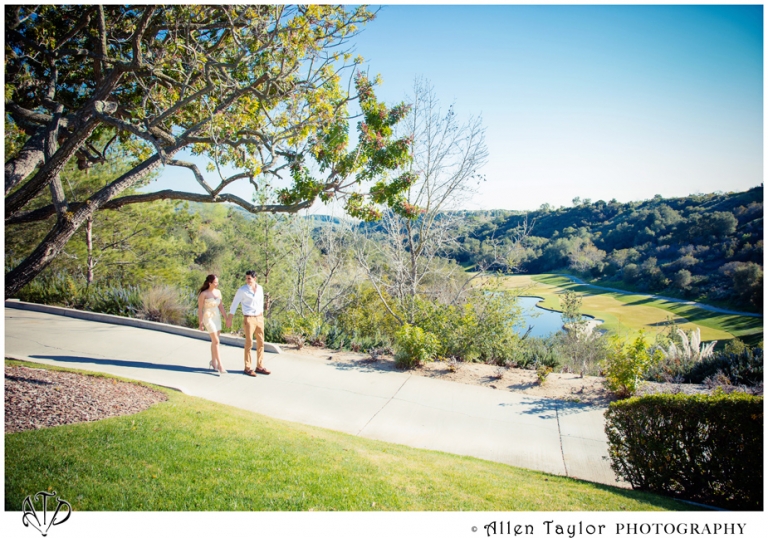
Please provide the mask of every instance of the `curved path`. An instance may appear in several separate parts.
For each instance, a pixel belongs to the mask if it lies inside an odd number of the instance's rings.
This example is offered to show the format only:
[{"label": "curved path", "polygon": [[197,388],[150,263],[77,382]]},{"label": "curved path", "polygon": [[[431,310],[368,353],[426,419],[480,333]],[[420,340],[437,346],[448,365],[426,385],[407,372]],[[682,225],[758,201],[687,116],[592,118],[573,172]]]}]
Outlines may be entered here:
[{"label": "curved path", "polygon": [[608,287],[600,286],[586,282],[579,278],[571,275],[552,273],[569,279],[577,284],[626,295],[634,295],[678,303],[699,308],[705,310],[723,314],[762,318],[762,314],[757,313],[743,312],[725,309],[701,303],[675,298],[657,295],[646,294]]},{"label": "curved path", "polygon": [[241,346],[221,345],[221,357],[230,374],[219,377],[207,369],[210,353],[210,342],[189,335],[169,333],[166,325],[144,322],[143,327],[130,326],[119,318],[53,307],[5,302],[5,357],[105,373],[175,388],[185,393],[281,419],[317,426],[368,438],[500,462],[504,464],[618,486],[608,462],[603,408],[570,402],[527,397],[516,393],[422,377],[404,372],[386,372],[364,368],[341,368],[334,363],[287,352],[265,354],[265,364],[273,374],[254,378],[243,375],[243,352]]}]

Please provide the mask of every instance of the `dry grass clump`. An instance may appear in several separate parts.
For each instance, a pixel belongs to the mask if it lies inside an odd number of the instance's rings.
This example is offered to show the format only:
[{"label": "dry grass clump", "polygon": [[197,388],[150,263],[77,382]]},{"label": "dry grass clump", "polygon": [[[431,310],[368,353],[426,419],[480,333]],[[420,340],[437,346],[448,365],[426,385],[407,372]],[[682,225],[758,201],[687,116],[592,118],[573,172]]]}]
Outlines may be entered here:
[{"label": "dry grass clump", "polygon": [[187,309],[184,299],[178,290],[171,286],[154,286],[146,290],[141,297],[141,306],[138,314],[138,318],[164,323],[178,325],[182,325],[185,319],[185,313]]}]

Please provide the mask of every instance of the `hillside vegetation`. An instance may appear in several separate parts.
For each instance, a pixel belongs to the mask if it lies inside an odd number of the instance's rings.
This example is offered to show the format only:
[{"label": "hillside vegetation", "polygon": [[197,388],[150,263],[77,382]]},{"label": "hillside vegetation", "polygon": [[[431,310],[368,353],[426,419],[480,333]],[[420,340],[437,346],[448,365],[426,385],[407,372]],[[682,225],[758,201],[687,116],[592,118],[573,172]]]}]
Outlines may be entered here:
[{"label": "hillside vegetation", "polygon": [[527,222],[530,232],[517,246],[516,256],[520,269],[528,273],[540,273],[566,271],[581,275],[594,283],[636,291],[651,292],[753,311],[762,311],[763,280],[763,185],[744,192],[707,194],[667,199],[657,196],[650,200],[626,203],[574,199],[574,207],[551,208],[547,203],[534,212],[494,211],[466,212],[464,238],[446,254],[460,263],[475,265],[492,258],[495,247],[513,244],[522,226]]}]

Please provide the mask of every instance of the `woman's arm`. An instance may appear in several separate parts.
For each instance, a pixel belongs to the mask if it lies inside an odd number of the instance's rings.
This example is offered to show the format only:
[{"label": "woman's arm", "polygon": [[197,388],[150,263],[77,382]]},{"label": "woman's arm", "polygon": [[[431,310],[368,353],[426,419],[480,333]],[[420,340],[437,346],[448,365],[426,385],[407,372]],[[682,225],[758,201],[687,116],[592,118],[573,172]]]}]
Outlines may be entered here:
[{"label": "woman's arm", "polygon": [[204,329],[203,320],[203,310],[204,300],[203,293],[200,293],[198,297],[198,311],[199,329],[202,330]]},{"label": "woman's arm", "polygon": [[218,290],[216,290],[217,295],[218,293],[218,298],[220,299],[219,306],[219,310],[221,314],[225,319],[227,315],[227,313],[225,307],[224,309],[223,301],[223,297],[222,293]]}]

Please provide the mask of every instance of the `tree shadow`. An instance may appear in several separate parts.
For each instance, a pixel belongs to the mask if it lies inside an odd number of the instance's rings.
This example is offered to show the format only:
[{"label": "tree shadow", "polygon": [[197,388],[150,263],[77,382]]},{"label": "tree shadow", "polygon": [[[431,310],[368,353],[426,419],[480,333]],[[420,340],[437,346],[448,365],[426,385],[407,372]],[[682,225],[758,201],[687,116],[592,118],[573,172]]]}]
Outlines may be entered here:
[{"label": "tree shadow", "polygon": [[55,383],[53,382],[42,380],[33,379],[6,374],[4,379],[14,381],[21,383],[25,383],[37,385],[46,386],[54,385]]},{"label": "tree shadow", "polygon": [[600,405],[591,404],[587,403],[555,399],[541,398],[533,400],[527,400],[518,404],[504,403],[498,404],[503,407],[524,405],[528,408],[521,412],[527,415],[535,415],[543,419],[556,419],[558,415],[569,415],[586,412],[605,407]]},{"label": "tree shadow", "polygon": [[[655,327],[663,327],[669,325],[669,321],[665,320],[661,321],[647,324],[647,325]],[[677,317],[671,320],[675,324],[681,325],[689,322],[689,320],[685,318],[681,317]]]},{"label": "tree shadow", "polygon": [[376,373],[381,374],[393,372],[400,373],[407,373],[407,370],[400,370],[396,368],[390,368],[376,361],[368,359],[362,359],[355,361],[335,361],[327,365],[331,366],[340,371],[355,371],[367,373]]}]

